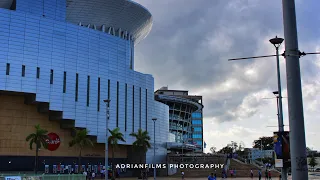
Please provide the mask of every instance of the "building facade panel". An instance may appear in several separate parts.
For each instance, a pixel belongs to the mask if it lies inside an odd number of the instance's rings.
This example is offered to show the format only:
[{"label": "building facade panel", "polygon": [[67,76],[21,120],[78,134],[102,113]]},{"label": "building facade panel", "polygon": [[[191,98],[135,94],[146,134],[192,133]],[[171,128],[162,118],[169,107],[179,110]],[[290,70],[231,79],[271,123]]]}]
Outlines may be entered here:
[{"label": "building facade panel", "polygon": [[[148,124],[151,124],[148,126],[149,130],[148,131],[151,138],[151,148],[148,150],[146,158],[146,163],[154,163],[152,162],[161,163],[166,163],[167,150],[166,145],[167,140],[168,142],[169,136],[169,107],[166,105],[162,103],[155,101],[154,100],[153,107],[153,113],[154,117],[152,118],[157,118],[156,122],[155,123],[155,129],[154,127],[154,123],[152,119],[148,120]],[[155,160],[154,157],[154,147],[155,149]],[[155,137],[157,138],[154,138],[154,131],[155,133]],[[154,145],[154,140],[156,141]]]}]

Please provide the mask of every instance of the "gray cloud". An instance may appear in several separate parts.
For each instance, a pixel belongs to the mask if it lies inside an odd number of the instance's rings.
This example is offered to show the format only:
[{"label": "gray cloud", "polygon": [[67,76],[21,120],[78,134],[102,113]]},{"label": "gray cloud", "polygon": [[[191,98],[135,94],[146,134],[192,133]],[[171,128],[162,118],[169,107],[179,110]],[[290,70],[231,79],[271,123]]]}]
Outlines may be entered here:
[{"label": "gray cloud", "polygon": [[[136,66],[137,70],[154,75],[156,88],[167,85],[174,89],[188,89],[190,93],[204,96],[205,116],[219,122],[241,120],[250,117],[259,112],[259,108],[264,102],[255,97],[255,93],[261,93],[265,96],[272,96],[271,92],[276,89],[276,80],[275,59],[269,59],[251,60],[239,62],[228,62],[227,58],[243,57],[257,55],[275,54],[274,49],[268,40],[276,35],[282,36],[282,17],[281,2],[275,0],[267,1],[245,0],[235,0],[231,1],[219,0],[214,1],[210,0],[157,0],[153,1],[147,0],[136,0],[148,8],[154,16],[154,26],[150,35],[136,47]],[[317,4],[316,0],[304,4],[297,0],[299,6],[297,10],[299,30],[302,38],[301,44],[310,49],[316,40],[305,33],[316,34],[320,30],[309,30],[309,26],[315,28],[315,24],[309,22],[318,18],[301,13],[308,9],[310,4]],[[320,69],[314,65],[310,56],[311,61],[300,63],[305,82],[314,83],[313,77]],[[285,88],[285,66],[282,62],[282,71],[283,87]],[[310,9],[317,11],[314,6]],[[308,17],[308,21],[304,21]]]}]

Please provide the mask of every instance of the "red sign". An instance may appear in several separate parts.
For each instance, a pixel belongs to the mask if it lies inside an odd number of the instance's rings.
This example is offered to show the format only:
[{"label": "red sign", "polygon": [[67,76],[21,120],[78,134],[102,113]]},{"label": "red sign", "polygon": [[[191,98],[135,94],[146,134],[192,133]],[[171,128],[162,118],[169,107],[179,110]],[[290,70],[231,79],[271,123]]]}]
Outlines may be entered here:
[{"label": "red sign", "polygon": [[48,150],[50,151],[54,151],[58,149],[60,145],[60,137],[55,133],[49,133],[48,136],[50,138],[45,141],[48,143]]}]

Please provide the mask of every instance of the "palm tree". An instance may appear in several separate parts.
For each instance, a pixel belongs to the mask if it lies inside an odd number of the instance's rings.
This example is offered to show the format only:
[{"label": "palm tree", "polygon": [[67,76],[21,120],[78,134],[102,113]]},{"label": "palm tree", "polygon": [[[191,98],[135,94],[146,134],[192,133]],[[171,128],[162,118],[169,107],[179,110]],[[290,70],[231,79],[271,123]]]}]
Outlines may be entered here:
[{"label": "palm tree", "polygon": [[112,176],[113,180],[115,178],[114,175],[114,166],[115,168],[113,161],[114,163],[114,151],[118,144],[118,141],[126,142],[125,141],[123,137],[124,135],[120,132],[120,128],[116,127],[118,128],[116,128],[112,130],[108,129],[111,135],[108,138],[108,144],[111,144],[112,148]]},{"label": "palm tree", "polygon": [[29,134],[26,138],[27,143],[29,141],[30,150],[34,149],[33,148],[33,144],[36,144],[36,150],[35,161],[34,168],[35,174],[37,173],[38,163],[38,157],[39,149],[43,146],[46,150],[48,146],[48,142],[47,141],[49,138],[47,134],[49,132],[46,130],[41,128],[39,124],[38,123],[35,127],[35,132],[31,134]]},{"label": "palm tree", "polygon": [[79,148],[79,154],[78,161],[80,169],[80,171],[82,170],[81,159],[81,153],[83,149],[83,148],[88,147],[93,147],[93,143],[91,139],[88,136],[89,131],[86,129],[74,129],[75,133],[75,135],[71,141],[69,143],[69,147],[78,146]]},{"label": "palm tree", "polygon": [[129,135],[136,138],[136,140],[133,144],[133,147],[141,153],[139,153],[140,159],[140,165],[142,162],[142,155],[146,153],[147,151],[151,146],[149,140],[150,142],[150,137],[147,131],[143,131],[142,129],[139,129],[137,133],[134,132]]}]

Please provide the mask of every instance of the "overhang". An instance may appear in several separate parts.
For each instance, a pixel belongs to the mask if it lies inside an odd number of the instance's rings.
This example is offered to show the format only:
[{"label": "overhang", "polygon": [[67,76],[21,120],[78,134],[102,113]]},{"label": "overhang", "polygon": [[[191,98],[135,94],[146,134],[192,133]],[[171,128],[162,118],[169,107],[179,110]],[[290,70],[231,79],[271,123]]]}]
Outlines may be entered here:
[{"label": "overhang", "polygon": [[157,94],[156,96],[155,94],[155,99],[159,101],[166,101],[178,103],[185,104],[187,104],[191,106],[195,107],[195,108],[194,112],[195,111],[201,110],[203,107],[203,105],[199,103],[193,101],[189,99],[178,96],[168,95],[163,95]]},{"label": "overhang", "polygon": [[133,1],[129,0],[67,0],[67,9],[66,20],[74,24],[79,24],[80,22],[84,25],[94,25],[98,27],[105,25],[105,27],[113,27],[116,31],[120,29],[129,33],[136,44],[138,43],[148,35],[151,30],[153,21],[151,13],[147,9],[141,5]]}]

